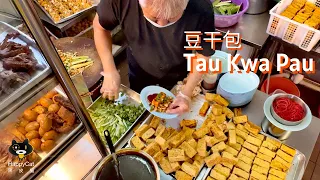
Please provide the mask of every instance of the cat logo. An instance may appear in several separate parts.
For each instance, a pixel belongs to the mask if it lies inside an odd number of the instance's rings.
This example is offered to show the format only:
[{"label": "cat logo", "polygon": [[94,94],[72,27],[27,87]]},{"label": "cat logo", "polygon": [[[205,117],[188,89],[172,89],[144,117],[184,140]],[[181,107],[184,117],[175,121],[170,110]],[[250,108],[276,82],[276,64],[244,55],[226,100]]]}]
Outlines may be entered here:
[{"label": "cat logo", "polygon": [[33,152],[33,148],[29,143],[28,139],[25,139],[22,143],[18,143],[14,140],[13,139],[12,144],[9,148],[9,152],[14,155],[17,156],[18,156],[19,160],[23,160],[26,156]]}]

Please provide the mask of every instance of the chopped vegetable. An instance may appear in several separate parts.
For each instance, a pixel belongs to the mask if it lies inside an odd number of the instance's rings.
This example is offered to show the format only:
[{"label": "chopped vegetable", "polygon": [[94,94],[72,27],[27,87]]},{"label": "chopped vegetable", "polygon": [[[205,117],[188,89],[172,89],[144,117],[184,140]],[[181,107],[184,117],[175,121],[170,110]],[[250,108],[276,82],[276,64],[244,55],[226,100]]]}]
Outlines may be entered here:
[{"label": "chopped vegetable", "polygon": [[215,14],[224,15],[231,15],[236,14],[238,13],[240,9],[242,4],[238,5],[235,4],[230,1],[227,1],[215,0],[212,4],[214,11]]},{"label": "chopped vegetable", "polygon": [[87,68],[93,65],[93,60],[91,59],[87,56],[77,56],[77,53],[63,52],[60,50],[58,50],[58,53],[60,57],[70,76],[74,76],[75,75],[81,73]]},{"label": "chopped vegetable", "polygon": [[143,112],[144,108],[141,104],[138,106],[115,103],[111,101],[102,99],[101,101],[96,102],[93,109],[88,110],[92,119],[93,120],[101,138],[105,144],[106,143],[103,132],[107,129],[110,133],[111,137],[113,143],[115,143],[129,128],[135,121]]}]

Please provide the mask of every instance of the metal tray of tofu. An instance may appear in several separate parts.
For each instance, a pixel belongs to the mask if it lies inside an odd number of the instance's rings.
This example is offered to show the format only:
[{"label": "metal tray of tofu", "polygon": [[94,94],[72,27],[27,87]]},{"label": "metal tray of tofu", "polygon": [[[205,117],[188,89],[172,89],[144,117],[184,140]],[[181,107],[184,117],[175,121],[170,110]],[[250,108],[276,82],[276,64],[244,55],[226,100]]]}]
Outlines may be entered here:
[{"label": "metal tray of tofu", "polygon": [[[55,152],[62,148],[69,140],[77,136],[77,133],[81,132],[80,129],[83,128],[82,122],[79,123],[74,125],[73,129],[69,132],[65,134],[59,134],[55,144],[55,147],[48,152],[42,152],[36,151],[36,153],[40,156],[41,160],[32,167],[29,171],[25,172],[22,172],[25,174],[19,179],[29,179],[31,175],[32,176],[33,176],[35,172],[40,170],[39,168],[44,165],[42,164],[44,163],[48,163],[48,161],[47,160],[53,156]],[[52,83],[52,84],[46,87],[35,95],[25,103],[12,113],[3,120],[0,125],[0,129],[4,129],[11,125],[14,123],[18,122],[18,118],[24,111],[25,110],[30,107],[42,97],[47,93],[52,90],[55,90],[59,94],[67,99],[66,95],[59,84],[57,87],[57,83]]]},{"label": "metal tray of tofu", "polygon": [[[49,75],[51,74],[51,70],[50,68],[36,44],[34,40],[32,39],[27,35],[8,24],[0,21],[0,42],[2,42],[8,33],[19,33],[19,36],[11,41],[24,45],[28,45],[33,54],[33,57],[37,60],[39,64],[42,68],[42,70],[36,70],[30,74],[30,80],[29,80],[24,84],[16,89],[13,93],[9,94],[1,94],[0,92],[0,111],[2,110],[29,90],[40,82]],[[0,71],[4,71],[1,63],[0,67]]]},{"label": "metal tray of tofu", "polygon": [[[129,104],[139,106],[141,103],[140,94],[127,87],[122,84],[121,83],[120,89],[120,93],[124,94],[122,95],[124,96],[119,96],[119,98],[116,103],[125,104]],[[136,126],[137,122],[138,123],[142,116],[146,111],[146,109],[144,109],[142,113],[139,116],[133,123],[126,131],[126,132],[122,134],[122,136],[118,139],[114,145],[116,148],[119,144],[132,129],[132,128]],[[95,103],[101,101],[102,97],[101,95],[100,97],[95,100],[88,108],[89,109],[87,110],[92,109],[95,107]]]},{"label": "metal tray of tofu", "polygon": [[35,3],[45,14],[53,23],[58,24],[62,23],[74,18],[87,11],[94,9],[98,5],[99,1],[100,0],[88,0],[92,2],[92,6],[75,13],[67,17],[63,18],[56,22],[46,10],[42,7],[38,1],[39,0],[34,0]]},{"label": "metal tray of tofu", "polygon": [[[306,159],[305,155],[298,150],[294,148],[283,143],[279,140],[261,131],[260,134],[275,140],[281,143],[282,144],[284,144],[289,147],[296,150],[296,153],[291,164],[291,166],[287,173],[286,180],[301,180],[303,176],[306,166]],[[206,180],[209,175],[210,177],[210,173],[213,168],[209,168],[205,167],[203,171],[204,171],[204,174],[201,180]],[[232,174],[232,169],[231,172]]]}]

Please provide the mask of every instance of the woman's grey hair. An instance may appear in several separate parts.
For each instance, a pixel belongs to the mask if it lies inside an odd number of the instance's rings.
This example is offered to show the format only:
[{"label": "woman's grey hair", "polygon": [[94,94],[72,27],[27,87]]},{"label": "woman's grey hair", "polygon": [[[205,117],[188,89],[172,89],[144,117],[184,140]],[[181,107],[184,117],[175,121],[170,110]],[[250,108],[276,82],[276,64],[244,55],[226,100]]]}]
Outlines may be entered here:
[{"label": "woman's grey hair", "polygon": [[152,12],[154,12],[157,16],[157,18],[167,19],[174,18],[180,15],[186,8],[189,1],[190,0],[139,0],[140,5],[145,8],[150,8]]}]

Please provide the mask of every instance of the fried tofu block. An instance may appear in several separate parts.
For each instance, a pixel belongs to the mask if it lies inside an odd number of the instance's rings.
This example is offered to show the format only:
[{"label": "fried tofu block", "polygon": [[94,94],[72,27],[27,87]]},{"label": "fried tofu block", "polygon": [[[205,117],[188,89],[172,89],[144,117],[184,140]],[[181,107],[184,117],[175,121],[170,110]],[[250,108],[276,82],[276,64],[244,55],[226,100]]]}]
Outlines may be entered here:
[{"label": "fried tofu block", "polygon": [[224,106],[223,109],[222,113],[225,114],[226,114],[226,115],[228,119],[232,119],[234,117],[234,113],[232,112],[233,111],[228,108]]},{"label": "fried tofu block", "polygon": [[198,154],[196,154],[193,158],[194,161],[199,161],[197,162],[203,163],[205,158],[201,156]]},{"label": "fried tofu block", "polygon": [[229,132],[229,137],[228,141],[230,145],[236,145],[237,143],[237,141],[236,136],[237,138],[236,134],[236,130],[229,130],[228,134]]},{"label": "fried tofu block", "polygon": [[165,132],[166,128],[163,124],[159,124],[155,132],[155,136],[160,136]]},{"label": "fried tofu block", "polygon": [[222,151],[222,160],[220,161],[230,163],[234,165],[237,164],[238,160],[239,159],[233,156],[233,155],[228,152],[224,151],[223,153]]},{"label": "fried tofu block", "polygon": [[155,142],[160,146],[163,151],[167,150],[169,146],[166,140],[160,136],[158,136],[155,138]]},{"label": "fried tofu block", "polygon": [[266,147],[266,148],[270,149],[270,150],[275,152],[278,148],[273,144],[268,141],[264,141],[262,144],[262,147]]},{"label": "fried tofu block", "polygon": [[166,140],[168,140],[168,139],[170,135],[170,130],[166,128],[165,130],[160,136]]},{"label": "fried tofu block", "polygon": [[228,179],[229,180],[238,180],[238,176],[237,176],[233,174],[232,173]]},{"label": "fried tofu block", "polygon": [[243,144],[245,140],[239,136],[236,136],[236,142],[240,144],[240,145],[244,145]]},{"label": "fried tofu block", "polygon": [[231,154],[236,157],[237,156],[239,152],[235,149],[227,145],[226,144],[226,148],[225,151],[230,153]]},{"label": "fried tofu block", "polygon": [[248,133],[245,132],[240,130],[237,128],[236,129],[236,135],[240,137],[245,140],[247,139]]},{"label": "fried tofu block", "polygon": [[183,127],[195,128],[197,125],[197,121],[195,120],[186,120],[184,119],[180,121],[180,126]]},{"label": "fried tofu block", "polygon": [[153,128],[149,128],[142,136],[141,138],[145,141],[151,137],[155,134],[155,130]]},{"label": "fried tofu block", "polygon": [[131,140],[131,142],[135,148],[139,149],[140,150],[144,148],[145,146],[143,142],[142,142],[138,136],[134,136]]},{"label": "fried tofu block", "polygon": [[216,116],[218,116],[222,114],[223,112],[223,107],[222,106],[218,104],[214,104],[213,106],[212,104],[212,114]]},{"label": "fried tofu block", "polygon": [[135,132],[136,136],[140,137],[150,128],[149,125],[145,124],[143,125],[141,125]]},{"label": "fried tofu block", "polygon": [[268,175],[268,180],[283,180],[271,174]]},{"label": "fried tofu block", "polygon": [[171,162],[169,161],[171,166],[173,170],[174,171],[178,171],[181,167],[179,163],[180,162]]},{"label": "fried tofu block", "polygon": [[163,158],[162,158],[159,163],[160,166],[163,171],[167,174],[169,174],[173,172],[173,170],[167,157]]},{"label": "fried tofu block", "polygon": [[256,153],[258,152],[258,147],[249,143],[246,141],[245,141],[243,145],[243,147],[244,147],[253,152]]},{"label": "fried tofu block", "polygon": [[172,141],[177,134],[178,136],[179,132],[175,130],[173,131],[172,131],[170,135],[167,139],[168,141]]},{"label": "fried tofu block", "polygon": [[185,154],[184,150],[180,149],[170,149],[172,150],[168,150],[168,158],[170,162],[174,162],[183,161],[185,160]]},{"label": "fried tofu block", "polygon": [[210,131],[211,129],[211,131],[217,139],[221,139],[224,138],[225,135],[223,131],[219,128],[217,124],[213,124],[211,127]]},{"label": "fried tofu block", "polygon": [[192,129],[187,127],[183,127],[182,131],[184,132],[186,139],[186,140],[193,139],[193,134],[195,131],[195,129]]},{"label": "fried tofu block", "polygon": [[233,174],[234,174],[240,177],[247,179],[249,179],[249,173],[246,172],[240,169],[235,167],[233,170]]},{"label": "fried tofu block", "polygon": [[149,139],[147,139],[146,142],[147,145],[151,144],[151,143],[155,142],[155,139],[153,138]]},{"label": "fried tofu block", "polygon": [[217,124],[221,124],[225,122],[226,120],[226,115],[224,114],[222,114],[218,116],[215,116],[215,121]]},{"label": "fried tofu block", "polygon": [[241,116],[242,114],[242,109],[240,108],[234,108],[234,113],[236,118],[236,116]]},{"label": "fried tofu block", "polygon": [[208,180],[216,180],[214,179],[213,178],[209,176],[205,179]]},{"label": "fried tofu block", "polygon": [[278,141],[269,137],[267,137],[266,140],[267,141],[273,144],[277,147],[280,148],[281,147],[281,143]]},{"label": "fried tofu block", "polygon": [[265,155],[259,152],[257,153],[257,157],[261,159],[270,163],[271,163],[272,159],[272,157]]},{"label": "fried tofu block", "polygon": [[197,149],[197,143],[194,139],[190,139],[188,141],[187,139],[187,143],[194,149]]},{"label": "fried tofu block", "polygon": [[283,159],[289,163],[291,163],[293,161],[293,157],[289,155],[280,149],[279,149],[276,154]]},{"label": "fried tofu block", "polygon": [[197,153],[197,151],[190,145],[185,141],[186,142],[183,142],[180,146],[180,148],[184,150],[185,153],[189,158],[193,158],[193,155],[194,157]]},{"label": "fried tofu block", "polygon": [[226,106],[226,108],[229,104],[229,102],[220,95],[219,94],[215,94],[217,95],[213,97],[215,102],[220,105],[222,106]]},{"label": "fried tofu block", "polygon": [[194,160],[193,162],[193,159],[192,159],[187,156],[185,156],[185,160],[184,161],[189,163],[192,164],[193,164]]},{"label": "fried tofu block", "polygon": [[213,169],[219,173],[225,176],[226,178],[229,177],[230,173],[231,170],[229,168],[225,167],[224,168],[221,164],[217,164]]},{"label": "fried tofu block", "polygon": [[151,128],[156,129],[157,129],[157,128],[160,123],[161,119],[159,117],[155,116],[154,116],[149,125]]},{"label": "fried tofu block", "polygon": [[222,162],[221,164],[226,167],[230,169],[231,170],[232,169],[234,165],[230,163],[226,162]]},{"label": "fried tofu block", "polygon": [[235,130],[236,127],[234,123],[230,121],[231,122],[229,122],[226,124],[227,128],[227,130]]},{"label": "fried tofu block", "polygon": [[223,136],[225,137],[221,139],[218,139],[214,137],[208,136],[209,137],[205,137],[205,138],[207,145],[207,146],[211,147],[218,143],[222,142],[226,140],[227,140],[227,136]]},{"label": "fried tofu block", "polygon": [[239,124],[248,122],[248,116],[246,115],[240,115],[242,116],[237,116],[233,118],[233,121],[235,124]]},{"label": "fried tofu block", "polygon": [[214,101],[215,98],[213,98],[217,95],[213,93],[206,93],[205,96],[205,100],[206,100],[210,102]]},{"label": "fried tofu block", "polygon": [[277,161],[284,165],[288,170],[291,166],[292,165],[281,158],[282,157],[277,156],[273,159],[272,163],[273,161]]},{"label": "fried tofu block", "polygon": [[219,153],[215,152],[209,156],[205,158],[205,162],[208,167],[210,168],[214,166],[215,165],[220,163],[221,157]]},{"label": "fried tofu block", "polygon": [[286,176],[287,174],[281,171],[277,170],[273,168],[271,168],[269,172],[269,174],[271,174],[282,179],[286,179]]},{"label": "fried tofu block", "polygon": [[271,167],[278,170],[285,172],[288,170],[288,167],[287,167],[280,162],[276,160],[272,160],[271,165],[270,163],[270,167]]},{"label": "fried tofu block", "polygon": [[182,171],[177,171],[175,174],[175,176],[176,180],[192,180],[193,178],[193,177]]},{"label": "fried tofu block", "polygon": [[262,141],[261,140],[254,137],[250,135],[249,134],[246,140],[248,142],[258,147],[260,147],[262,143]]},{"label": "fried tofu block", "polygon": [[202,167],[202,163],[201,163],[198,161],[194,161],[192,165],[196,166],[198,170],[197,174],[198,172],[199,174],[199,172]]},{"label": "fried tofu block", "polygon": [[260,147],[259,152],[261,152],[261,153],[271,157],[274,158],[276,154],[276,153],[264,147]]},{"label": "fried tofu block", "polygon": [[297,151],[293,149],[283,144],[282,144],[280,149],[286,153],[292,156],[295,156],[296,152]]},{"label": "fried tofu block", "polygon": [[180,133],[173,137],[173,138],[170,142],[168,139],[169,143],[169,147],[170,146],[174,148],[176,148],[182,144],[182,142],[186,141],[185,140],[185,136],[183,132],[180,132]]},{"label": "fried tofu block", "polygon": [[165,154],[160,151],[156,153],[153,157],[153,158],[158,164],[161,160],[161,159],[165,157]]},{"label": "fried tofu block", "polygon": [[253,159],[257,156],[256,155],[245,148],[242,148],[239,154],[241,154],[250,158]]},{"label": "fried tofu block", "polygon": [[223,142],[221,142],[217,144],[212,147],[211,150],[213,152],[221,152],[226,149],[226,144]]},{"label": "fried tofu block", "polygon": [[202,127],[198,129],[193,133],[193,137],[196,139],[201,139],[202,138],[210,132],[210,128],[205,126],[203,127]]},{"label": "fried tofu block", "polygon": [[268,168],[262,167],[255,164],[252,166],[252,170],[253,170],[260,173],[260,174],[267,175],[269,170]]},{"label": "fried tofu block", "polygon": [[239,160],[237,164],[235,166],[249,173],[251,168],[251,165],[247,164],[244,162],[240,160]]},{"label": "fried tofu block", "polygon": [[258,126],[253,123],[249,121],[244,124],[245,129],[251,133],[256,135],[259,134],[259,133],[261,130],[260,126]]},{"label": "fried tofu block", "polygon": [[248,134],[249,134],[249,131],[241,124],[237,124],[236,127],[238,129]]},{"label": "fried tofu block", "polygon": [[252,169],[250,176],[251,177],[253,177],[259,180],[267,180],[267,176],[264,175],[257,172],[253,170]]},{"label": "fried tofu block", "polygon": [[246,164],[251,165],[253,163],[253,159],[250,158],[242,154],[239,154],[238,157],[238,159],[246,163]]},{"label": "fried tofu block", "polygon": [[268,162],[261,159],[257,157],[256,157],[253,163],[262,167],[269,169],[270,167],[270,163],[268,163]]},{"label": "fried tofu block", "polygon": [[208,110],[210,106],[208,102],[206,101],[205,101],[199,111],[199,115],[203,117],[205,117]]},{"label": "fried tofu block", "polygon": [[205,138],[200,139],[198,140],[197,149],[196,149],[199,155],[203,157],[206,157],[208,154],[206,150],[206,146],[207,148]]},{"label": "fried tofu block", "polygon": [[259,134],[255,135],[256,134],[249,134],[252,136],[262,141],[264,140],[265,136],[263,134]]},{"label": "fried tofu block", "polygon": [[225,176],[218,172],[214,169],[212,169],[210,173],[210,176],[216,180],[226,180],[227,178]]},{"label": "fried tofu block", "polygon": [[143,150],[151,156],[155,155],[155,153],[160,151],[160,146],[156,143],[154,142],[148,145],[147,146],[147,147]]},{"label": "fried tofu block", "polygon": [[196,177],[198,172],[197,169],[197,167],[187,162],[184,162],[181,167],[181,171],[182,170],[186,173],[193,177]]},{"label": "fried tofu block", "polygon": [[241,145],[237,143],[233,145],[232,146],[229,142],[228,145],[238,151],[240,151],[242,147]]}]

